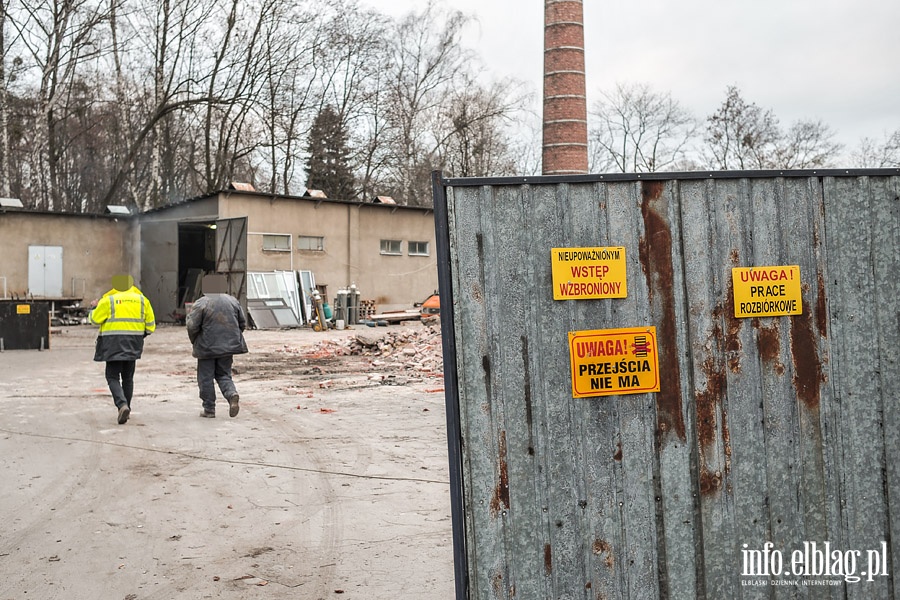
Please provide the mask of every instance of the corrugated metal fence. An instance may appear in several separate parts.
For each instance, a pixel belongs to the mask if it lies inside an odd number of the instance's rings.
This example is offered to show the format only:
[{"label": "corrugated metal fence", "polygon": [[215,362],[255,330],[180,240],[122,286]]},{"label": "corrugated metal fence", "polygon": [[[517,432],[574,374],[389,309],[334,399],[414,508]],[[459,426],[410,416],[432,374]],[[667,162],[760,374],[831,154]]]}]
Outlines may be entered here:
[{"label": "corrugated metal fence", "polygon": [[[434,179],[445,352],[458,599],[894,598],[900,587],[900,428],[898,404],[900,328],[900,169],[874,171],[765,172],[484,179]],[[660,393],[574,399],[572,393],[568,331],[656,326],[659,346]],[[627,257],[627,298],[554,301],[550,248],[623,246]],[[788,317],[734,318],[732,267],[799,265],[802,281],[802,315]]]}]

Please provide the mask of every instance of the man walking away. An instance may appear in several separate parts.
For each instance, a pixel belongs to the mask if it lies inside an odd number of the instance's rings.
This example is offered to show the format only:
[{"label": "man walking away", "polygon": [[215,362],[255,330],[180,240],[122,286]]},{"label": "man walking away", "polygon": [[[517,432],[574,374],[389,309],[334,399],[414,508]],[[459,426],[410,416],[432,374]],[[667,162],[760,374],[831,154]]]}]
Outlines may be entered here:
[{"label": "man walking away", "polygon": [[239,411],[239,396],[232,379],[233,355],[247,353],[248,349],[242,333],[246,326],[246,321],[240,302],[226,293],[226,281],[223,275],[205,275],[202,281],[203,296],[195,302],[186,318],[187,333],[193,346],[193,356],[198,359],[197,378],[203,408],[200,417],[214,418],[216,403],[215,381],[229,405],[229,417],[236,417]]},{"label": "man walking away", "polygon": [[134,385],[135,361],[141,358],[145,337],[153,332],[156,326],[153,310],[149,301],[133,284],[133,277],[126,275],[117,275],[112,278],[112,288],[98,301],[90,316],[91,322],[100,326],[95,352],[94,361],[106,363],[105,375],[116,406],[118,410],[118,424],[125,424],[130,414]]}]

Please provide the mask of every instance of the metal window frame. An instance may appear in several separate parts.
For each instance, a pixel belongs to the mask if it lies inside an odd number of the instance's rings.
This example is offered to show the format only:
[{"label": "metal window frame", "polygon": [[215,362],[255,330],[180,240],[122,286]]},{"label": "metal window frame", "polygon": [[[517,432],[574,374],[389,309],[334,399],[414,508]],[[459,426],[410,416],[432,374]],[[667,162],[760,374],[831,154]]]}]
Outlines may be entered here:
[{"label": "metal window frame", "polygon": [[[411,240],[407,242],[407,254],[410,256],[414,256],[425,257],[430,256],[430,246],[428,241],[413,241]],[[413,244],[418,248],[424,245],[424,251],[416,250],[414,252],[412,248]]]},{"label": "metal window frame", "polygon": [[[380,255],[398,256],[402,256],[403,253],[402,248],[402,240],[390,239],[380,239]],[[385,251],[385,242],[392,243],[396,242],[398,246],[397,251]]]},{"label": "metal window frame", "polygon": [[[324,236],[304,235],[297,235],[297,249],[301,251],[324,252]],[[301,240],[318,240],[318,246],[314,248],[310,247],[301,247]]]},{"label": "metal window frame", "polygon": [[[270,252],[290,252],[292,243],[291,238],[291,234],[266,233],[262,235],[262,250]],[[287,239],[287,247],[282,248],[278,247],[267,247],[267,241],[272,240],[273,239]]]}]

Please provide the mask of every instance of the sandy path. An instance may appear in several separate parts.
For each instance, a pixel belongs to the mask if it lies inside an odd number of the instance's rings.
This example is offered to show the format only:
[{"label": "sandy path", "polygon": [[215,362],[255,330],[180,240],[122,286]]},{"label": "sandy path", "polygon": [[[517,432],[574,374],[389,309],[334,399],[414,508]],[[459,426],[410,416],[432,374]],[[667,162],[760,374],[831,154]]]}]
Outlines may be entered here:
[{"label": "sandy path", "polygon": [[367,379],[372,360],[359,357],[303,359],[303,352],[323,339],[355,335],[352,331],[317,333],[308,330],[247,332],[251,355],[236,358],[236,382],[242,398],[240,416],[231,420],[222,404],[216,420],[201,419],[190,349],[183,327],[163,327],[148,339],[144,358],[138,362],[132,417],[120,427],[103,378],[103,364],[92,362],[94,329],[72,326],[52,337],[50,351],[8,351],[0,354],[0,572],[0,600],[28,598],[77,600],[118,599],[284,598],[445,599],[454,597],[444,412],[439,378],[403,377],[404,385],[382,385]]}]

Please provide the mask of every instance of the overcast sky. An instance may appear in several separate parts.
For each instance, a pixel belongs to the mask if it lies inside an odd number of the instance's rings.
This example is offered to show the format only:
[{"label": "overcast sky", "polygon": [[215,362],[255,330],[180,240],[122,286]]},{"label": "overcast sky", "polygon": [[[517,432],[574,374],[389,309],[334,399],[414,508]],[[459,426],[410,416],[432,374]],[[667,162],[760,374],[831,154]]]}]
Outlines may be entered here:
[{"label": "overcast sky", "polygon": [[[657,92],[666,92],[703,120],[722,104],[728,85],[738,86],[745,101],[774,111],[784,129],[798,119],[821,119],[836,132],[836,140],[852,149],[863,136],[878,139],[900,127],[900,0],[606,0],[584,0],[587,90],[589,106],[598,96],[599,90],[611,90],[617,82],[647,83]],[[477,18],[464,42],[478,52],[490,73],[526,81],[539,97],[542,89],[544,1],[536,0],[442,0],[444,4]],[[361,0],[383,13],[396,17],[423,6],[426,0]]]}]

